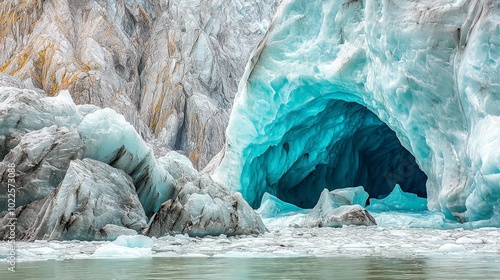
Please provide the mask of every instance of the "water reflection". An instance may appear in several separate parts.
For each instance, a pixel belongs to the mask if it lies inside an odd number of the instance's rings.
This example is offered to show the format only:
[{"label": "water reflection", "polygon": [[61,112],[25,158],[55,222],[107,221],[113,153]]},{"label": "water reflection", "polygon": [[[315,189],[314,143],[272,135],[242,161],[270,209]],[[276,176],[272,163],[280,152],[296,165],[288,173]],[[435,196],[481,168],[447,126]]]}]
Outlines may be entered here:
[{"label": "water reflection", "polygon": [[17,272],[11,273],[5,269],[0,272],[0,279],[174,279],[374,279],[449,279],[455,277],[462,279],[492,279],[500,276],[500,261],[496,258],[465,258],[442,256],[438,258],[418,258],[410,259],[369,257],[359,258],[151,258],[147,259],[47,261],[18,263]]}]

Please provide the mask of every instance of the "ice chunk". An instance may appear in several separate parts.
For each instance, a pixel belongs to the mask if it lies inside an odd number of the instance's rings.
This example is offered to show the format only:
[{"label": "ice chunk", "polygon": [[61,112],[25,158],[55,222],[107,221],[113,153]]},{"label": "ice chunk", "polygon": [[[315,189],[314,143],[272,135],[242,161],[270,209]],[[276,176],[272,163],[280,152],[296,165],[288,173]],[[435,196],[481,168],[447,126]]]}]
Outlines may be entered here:
[{"label": "ice chunk", "polygon": [[125,227],[112,224],[105,225],[100,231],[101,234],[106,240],[111,241],[116,239],[120,236],[131,235],[137,235],[138,231],[128,228]]},{"label": "ice chunk", "polygon": [[419,197],[415,194],[403,192],[397,183],[393,190],[386,198],[380,199],[370,199],[370,205],[366,208],[369,210],[387,211],[390,210],[412,210],[416,211],[423,210],[427,210],[427,199]]},{"label": "ice chunk", "polygon": [[437,251],[440,252],[454,253],[467,251],[466,250],[465,247],[461,245],[453,244],[450,243],[442,245]]},{"label": "ice chunk", "polygon": [[94,253],[90,257],[97,258],[139,258],[148,257],[152,256],[152,252],[150,246],[149,248],[135,247],[131,248],[126,246],[121,246],[114,243],[109,243],[111,244],[106,244],[96,249]]},{"label": "ice chunk", "polygon": [[[108,239],[107,231],[102,229],[111,224],[126,227],[139,232],[146,227],[146,216],[137,196],[130,177],[122,171],[100,162],[89,159],[72,161],[64,179],[58,187],[48,196],[43,199],[35,201],[26,206],[17,208],[15,212],[17,219],[16,238],[25,240],[44,239],[55,239],[102,240]],[[5,226],[9,221],[10,216],[8,213],[1,221],[2,226],[0,233],[1,238],[7,238],[9,232]]]},{"label": "ice chunk", "polygon": [[[6,155],[4,161],[0,163],[0,183],[6,187],[9,177],[8,167],[11,163],[15,165],[16,207],[28,204],[35,200],[41,199],[52,192],[62,180],[69,166],[71,160],[82,158],[83,148],[83,143],[78,132],[74,129],[69,129],[65,127],[58,127],[54,125],[46,128],[28,133],[22,136],[20,143]],[[0,212],[7,210],[7,188],[0,188]]]},{"label": "ice chunk", "polygon": [[343,205],[339,203],[335,196],[326,189],[321,194],[320,198],[316,206],[313,208],[304,221],[304,226],[315,227],[340,227],[344,225],[364,225],[368,226],[372,225],[376,225],[375,219],[371,216],[369,212],[359,205]]},{"label": "ice chunk", "polygon": [[74,104],[69,103],[63,99],[55,97],[42,97],[43,95],[33,90],[8,87],[0,87],[0,159],[3,159],[6,154],[19,143],[20,136],[32,131],[55,125],[62,127],[63,126],[71,128],[76,126],[82,121],[85,112],[79,112]]},{"label": "ice chunk", "polygon": [[262,220],[266,227],[271,230],[276,229],[281,229],[285,227],[299,227],[304,224],[303,223],[311,209],[306,209],[308,210],[302,210],[307,213],[298,213],[296,214],[292,213],[282,216],[267,218],[263,218]]},{"label": "ice chunk", "polygon": [[454,221],[446,219],[443,213],[439,212],[432,212],[427,210],[423,211],[384,211],[370,210],[370,212],[377,222],[378,227],[393,228],[437,228],[435,229],[444,228],[454,228],[462,225]]},{"label": "ice chunk", "polygon": [[120,246],[122,246],[132,248],[152,248],[153,244],[153,240],[149,237],[141,235],[120,235],[114,242],[113,240],[113,244]]},{"label": "ice chunk", "polygon": [[87,115],[80,124],[77,129],[81,136],[85,145],[83,156],[103,162],[122,170],[132,178],[138,195],[147,215],[150,216],[159,209],[160,205],[172,196],[174,191],[172,183],[173,178],[162,166],[158,164],[151,149],[145,143],[132,125],[127,122],[123,116],[118,114],[113,109],[101,109]]},{"label": "ice chunk", "polygon": [[263,218],[271,218],[290,215],[302,213],[308,213],[310,210],[303,209],[292,204],[285,202],[270,194],[266,192],[263,196],[260,208],[256,212]]},{"label": "ice chunk", "polygon": [[357,204],[363,207],[367,206],[366,205],[366,202],[369,196],[369,195],[364,189],[362,186],[360,186],[356,187],[336,189],[330,192],[339,200],[343,198],[347,200],[347,205],[353,205]]},{"label": "ice chunk", "polygon": [[173,179],[182,182],[187,182],[195,180],[199,175],[197,171],[193,166],[190,160],[186,157],[182,155],[175,151],[169,151],[165,156],[158,158],[158,164],[160,165],[172,175]]},{"label": "ice chunk", "polygon": [[242,198],[240,194],[231,192],[222,186],[214,182],[207,176],[202,177],[181,187],[178,196],[165,202],[157,213],[153,217],[147,232],[148,236],[154,236],[159,237],[164,235],[181,234],[187,233],[191,236],[203,236],[210,235],[217,236],[221,234],[229,235],[261,233],[267,231],[260,218],[246,202]]}]

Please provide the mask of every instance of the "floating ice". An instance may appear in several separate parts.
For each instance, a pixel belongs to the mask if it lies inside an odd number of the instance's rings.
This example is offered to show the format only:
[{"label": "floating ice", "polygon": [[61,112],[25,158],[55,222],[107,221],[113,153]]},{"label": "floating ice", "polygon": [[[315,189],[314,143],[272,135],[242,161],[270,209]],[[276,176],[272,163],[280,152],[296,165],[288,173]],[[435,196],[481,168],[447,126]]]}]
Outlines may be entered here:
[{"label": "floating ice", "polygon": [[153,241],[151,238],[141,235],[129,236],[121,235],[116,240],[108,244],[103,245],[97,248],[91,257],[96,258],[129,258],[148,257],[152,256],[152,251]]},{"label": "floating ice", "polygon": [[466,251],[465,247],[461,245],[453,244],[444,244],[437,250],[440,252],[448,252],[453,253],[462,252]]},{"label": "floating ice", "polygon": [[427,210],[427,199],[419,197],[416,194],[403,192],[397,183],[392,192],[386,197],[382,199],[370,199],[370,204],[367,208],[368,211],[375,210],[381,211],[396,210],[411,210],[416,211]]},{"label": "floating ice", "polygon": [[129,228],[112,224],[107,224],[107,225],[103,227],[100,231],[101,234],[106,240],[111,241],[116,240],[119,236],[130,235],[137,235],[138,233],[137,231]]},{"label": "floating ice", "polygon": [[128,235],[124,235],[120,236],[114,241],[111,243],[116,245],[121,246],[132,248],[152,248],[153,244],[153,240],[147,236],[139,235],[132,236]]},{"label": "floating ice", "polygon": [[[373,227],[311,228],[284,227],[273,230],[268,234],[257,236],[217,237],[197,238],[181,235],[158,238],[152,238],[152,248],[148,240],[144,238],[144,245],[128,243],[117,244],[106,241],[80,241],[16,242],[18,261],[47,260],[63,260],[96,258],[157,257],[174,257],[179,258],[219,256],[278,257],[303,256],[316,257],[345,257],[362,256],[398,258],[419,258],[429,256],[441,258],[445,255],[458,253],[461,258],[482,258],[489,257],[498,259],[500,251],[500,232],[495,228],[487,228],[470,230],[456,229],[441,229],[401,228],[397,229]],[[7,259],[8,250],[6,242],[0,242],[0,261]],[[448,245],[441,248],[444,244],[455,244],[459,247]],[[478,240],[484,241],[478,244]]]},{"label": "floating ice", "polygon": [[364,225],[368,226],[377,224],[375,220],[363,207],[358,204],[354,205],[350,205],[339,203],[338,198],[332,193],[330,193],[326,188],[321,194],[320,198],[317,204],[309,213],[304,221],[303,225],[311,227],[340,227],[344,225]]},{"label": "floating ice", "polygon": [[455,228],[463,226],[455,221],[449,220],[440,212],[422,211],[381,211],[369,210],[376,221],[378,227],[387,228],[436,228],[434,229],[443,228]]}]

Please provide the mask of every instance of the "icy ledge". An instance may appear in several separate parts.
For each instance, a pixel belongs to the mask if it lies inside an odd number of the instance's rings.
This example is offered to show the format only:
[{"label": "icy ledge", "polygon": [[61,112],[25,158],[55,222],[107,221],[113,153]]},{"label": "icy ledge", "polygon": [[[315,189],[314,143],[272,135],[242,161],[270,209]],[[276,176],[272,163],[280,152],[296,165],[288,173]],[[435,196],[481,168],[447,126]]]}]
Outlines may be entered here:
[{"label": "icy ledge", "polygon": [[[207,176],[201,177],[187,158],[175,152],[170,152],[158,159],[130,124],[123,117],[112,110],[89,105],[75,106],[68,92],[63,91],[56,97],[47,97],[42,93],[22,86],[19,82],[0,74],[0,172],[0,182],[6,186],[9,178],[9,164],[15,164],[16,194],[16,208],[14,213],[17,218],[16,238],[24,240],[52,239],[101,240],[113,239],[122,234],[133,234],[142,233],[158,237],[167,234],[189,234],[195,236],[253,234],[265,232],[266,228],[258,216],[241,196],[230,191]],[[7,239],[11,234],[9,226],[11,215],[7,210],[7,188],[0,188],[0,238]],[[147,219],[154,215],[150,229]],[[174,205],[178,212],[166,210]]]},{"label": "icy ledge", "polygon": [[207,169],[213,171],[217,180],[234,190],[240,191],[253,207],[257,207],[263,194],[267,192],[301,207],[312,207],[324,188],[331,189],[363,185],[372,198],[390,194],[395,183],[401,183],[402,190],[428,196],[428,210],[440,211],[449,218],[476,226],[500,226],[500,35],[500,8],[497,1],[489,0],[459,1],[380,1],[322,0],[310,1],[290,0],[283,2],[268,32],[249,61],[235,100],[227,131],[227,141],[224,150]]}]

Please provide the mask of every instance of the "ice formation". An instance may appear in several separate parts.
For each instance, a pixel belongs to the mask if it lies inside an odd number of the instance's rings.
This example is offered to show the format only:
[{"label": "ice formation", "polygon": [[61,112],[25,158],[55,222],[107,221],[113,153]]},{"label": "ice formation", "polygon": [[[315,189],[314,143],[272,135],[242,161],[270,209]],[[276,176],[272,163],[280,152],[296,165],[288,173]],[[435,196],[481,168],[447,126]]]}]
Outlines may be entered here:
[{"label": "ice formation", "polygon": [[135,130],[133,126],[126,121],[123,116],[118,114],[111,109],[101,109],[86,116],[78,126],[77,129],[84,143],[84,147],[83,157],[99,160],[124,171],[133,179],[136,190],[143,205],[147,215],[150,216],[157,211],[162,203],[172,196],[173,191],[172,176],[156,162],[153,152],[142,139]]},{"label": "ice formation", "polygon": [[[161,212],[151,224],[155,227],[147,232],[152,236],[160,236],[164,234],[187,233],[199,236],[214,234],[247,234],[267,231],[259,217],[239,194],[228,191],[225,187],[198,173],[187,158],[175,152],[170,152],[160,158],[155,158],[153,151],[123,116],[110,109],[103,109],[90,105],[75,105],[67,91],[63,91],[56,97],[47,97],[42,93],[0,73],[0,160],[0,180],[5,183],[9,177],[8,165],[14,163],[17,195],[15,212],[17,219],[16,238],[25,240],[46,239],[112,240],[123,234],[146,233],[149,218],[159,211],[161,206],[172,202],[182,206],[179,212]],[[9,218],[6,187],[0,191],[2,217],[0,229],[0,238],[7,239]]]},{"label": "ice formation", "polygon": [[152,255],[153,240],[148,237],[139,235],[131,236],[122,235],[115,238],[117,239],[110,243],[97,248],[94,252],[91,257],[94,258],[126,258],[149,257]]},{"label": "ice formation", "polygon": [[219,184],[212,181],[209,177],[205,175],[180,187],[179,192],[176,198],[166,201],[152,218],[147,234],[151,236],[160,236],[177,233],[188,234],[192,236],[221,235],[256,234],[266,231],[265,226],[257,215],[243,200],[240,194],[231,192]]},{"label": "ice formation", "polygon": [[265,37],[254,52],[243,76],[230,118],[225,148],[211,167],[216,179],[242,194],[256,208],[265,191],[301,207],[310,207],[315,204],[321,191],[362,185],[371,197],[388,196],[397,182],[405,192],[412,192],[428,199],[428,209],[444,213],[446,217],[480,226],[500,224],[500,81],[500,9],[497,2],[492,0],[462,1],[364,1],[338,0],[308,1],[292,0],[283,2]]},{"label": "ice formation", "polygon": [[334,190],[330,192],[336,200],[341,200],[339,201],[345,200],[344,204],[347,205],[353,205],[357,204],[363,207],[365,207],[369,195],[364,189],[361,185],[357,187],[346,188],[334,189]]},{"label": "ice formation", "polygon": [[[15,164],[18,178],[16,192],[16,206],[20,206],[28,204],[35,200],[41,199],[53,191],[53,190],[62,180],[69,166],[71,160],[82,158],[83,148],[83,143],[78,132],[74,129],[70,129],[55,125],[27,133],[20,141],[18,145],[7,154],[4,159],[4,163]],[[6,186],[8,182],[8,164],[0,163],[0,178],[3,185]],[[7,209],[7,199],[0,201],[0,209]],[[0,193],[5,196],[8,188],[1,188]]]},{"label": "ice formation", "polygon": [[317,203],[313,209],[303,209],[292,204],[283,201],[269,193],[265,193],[262,199],[260,207],[256,211],[261,217],[266,224],[274,228],[278,227],[280,228],[289,226],[298,227],[338,227],[352,225],[364,225],[368,226],[377,224],[375,220],[369,212],[364,209],[368,195],[360,185],[359,187],[336,189],[332,191],[324,188]]},{"label": "ice formation", "polygon": [[260,206],[256,211],[262,218],[275,218],[288,215],[300,213],[308,213],[310,210],[303,209],[298,207],[294,205],[283,201],[272,195],[268,193],[264,193]]},{"label": "ice formation", "polygon": [[367,211],[359,204],[351,205],[348,200],[341,196],[340,197],[332,192],[331,194],[326,188],[321,193],[318,203],[308,214],[303,223],[304,226],[315,227],[340,227],[346,225],[365,225],[367,226],[376,225],[376,222],[369,212]]},{"label": "ice formation", "polygon": [[411,193],[406,193],[402,191],[399,185],[396,185],[392,192],[386,197],[382,199],[370,199],[370,205],[366,208],[369,210],[387,211],[392,210],[397,210],[420,211],[427,210],[427,199],[419,197],[415,194]]}]

